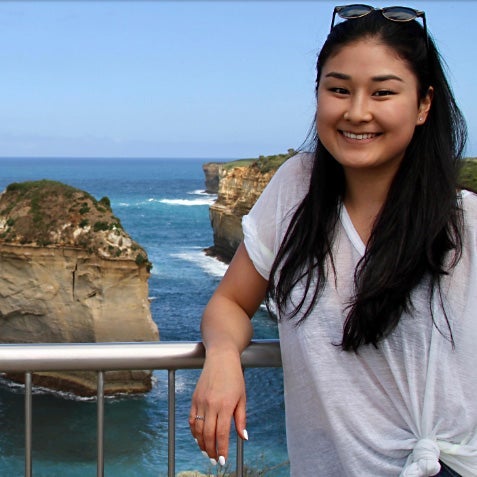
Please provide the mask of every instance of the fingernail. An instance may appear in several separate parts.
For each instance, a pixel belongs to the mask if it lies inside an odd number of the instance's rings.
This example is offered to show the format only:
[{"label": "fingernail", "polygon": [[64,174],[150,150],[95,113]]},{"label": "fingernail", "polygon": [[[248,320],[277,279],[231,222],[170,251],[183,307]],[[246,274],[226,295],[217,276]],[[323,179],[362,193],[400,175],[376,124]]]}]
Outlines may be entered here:
[{"label": "fingernail", "polygon": [[215,466],[217,465],[217,461],[215,459],[211,458],[210,457],[210,461],[211,465]]},{"label": "fingernail", "polygon": [[244,429],[243,432],[244,439],[248,441],[249,437],[248,438],[248,433],[246,429]]},{"label": "fingernail", "polygon": [[219,456],[219,458],[218,462],[220,465],[221,466],[225,466],[226,461],[224,456]]},{"label": "fingernail", "polygon": [[201,452],[204,457],[209,458],[208,454],[206,453],[208,452],[202,451]]},{"label": "fingernail", "polygon": [[194,438],[195,443],[198,445],[198,439],[196,438]]}]

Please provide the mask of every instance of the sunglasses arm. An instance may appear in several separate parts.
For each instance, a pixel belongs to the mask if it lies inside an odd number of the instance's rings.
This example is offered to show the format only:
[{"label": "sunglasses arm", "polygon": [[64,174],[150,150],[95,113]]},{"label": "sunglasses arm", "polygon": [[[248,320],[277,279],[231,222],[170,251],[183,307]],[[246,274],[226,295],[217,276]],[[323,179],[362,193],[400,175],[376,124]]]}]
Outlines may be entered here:
[{"label": "sunglasses arm", "polygon": [[335,19],[337,12],[337,8],[335,7],[333,12],[331,24],[330,31],[332,30],[334,25]]}]

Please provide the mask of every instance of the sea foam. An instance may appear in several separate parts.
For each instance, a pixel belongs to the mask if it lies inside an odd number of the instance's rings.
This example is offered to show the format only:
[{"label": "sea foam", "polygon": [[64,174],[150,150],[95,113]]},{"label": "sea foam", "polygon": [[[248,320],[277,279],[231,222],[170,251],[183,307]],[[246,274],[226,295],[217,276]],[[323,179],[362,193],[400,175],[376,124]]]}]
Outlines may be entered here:
[{"label": "sea foam", "polygon": [[213,204],[215,200],[210,197],[205,198],[189,199],[160,199],[159,202],[165,204],[169,205],[184,206],[205,206],[203,205],[209,206]]},{"label": "sea foam", "polygon": [[190,262],[196,265],[210,275],[221,278],[225,273],[228,266],[224,263],[220,261],[213,257],[206,255],[202,249],[198,248],[193,248],[191,249],[187,249],[182,252],[176,253],[171,254],[171,257],[176,258]]}]

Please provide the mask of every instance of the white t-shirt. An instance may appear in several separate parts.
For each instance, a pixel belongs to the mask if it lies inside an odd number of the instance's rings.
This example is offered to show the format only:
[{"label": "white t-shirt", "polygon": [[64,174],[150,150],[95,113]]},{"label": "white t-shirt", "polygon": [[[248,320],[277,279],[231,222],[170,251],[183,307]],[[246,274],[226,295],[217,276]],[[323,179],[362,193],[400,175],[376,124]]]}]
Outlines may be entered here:
[{"label": "white t-shirt", "polygon": [[[283,364],[288,448],[292,476],[380,476],[424,476],[437,474],[440,459],[464,477],[477,476],[477,195],[463,191],[462,198],[465,221],[462,258],[449,276],[441,280],[444,299],[456,349],[438,330],[448,337],[448,328],[436,295],[432,304],[437,327],[431,323],[428,294],[423,284],[412,293],[414,309],[411,315],[403,315],[397,327],[378,347],[362,346],[357,354],[340,349],[346,304],[353,292],[353,276],[356,265],[365,252],[365,247],[343,206],[333,250],[336,270],[336,284],[331,276],[315,308],[302,325],[297,327],[294,320],[280,319],[279,328]],[[308,154],[300,154],[288,160],[277,172],[243,223],[246,249],[258,272],[267,280],[273,262],[294,211],[307,192],[313,158]],[[297,299],[301,298],[302,289],[296,287]]]}]

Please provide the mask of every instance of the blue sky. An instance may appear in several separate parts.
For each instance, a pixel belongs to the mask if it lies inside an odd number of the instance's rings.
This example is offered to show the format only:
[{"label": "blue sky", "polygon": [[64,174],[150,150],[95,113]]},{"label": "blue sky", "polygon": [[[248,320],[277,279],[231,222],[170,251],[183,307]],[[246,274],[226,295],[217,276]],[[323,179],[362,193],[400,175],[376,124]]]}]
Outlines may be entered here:
[{"label": "blue sky", "polygon": [[[194,157],[220,159],[251,157],[282,152],[299,146],[305,138],[314,114],[315,57],[328,32],[333,6],[347,2],[331,1],[65,1],[0,1],[0,62],[1,66],[0,157]],[[477,1],[441,1],[397,2],[425,10],[429,28],[448,64],[451,84],[469,125],[468,155],[477,156],[477,64],[475,52]],[[379,6],[391,5],[395,2],[380,2]]]}]

